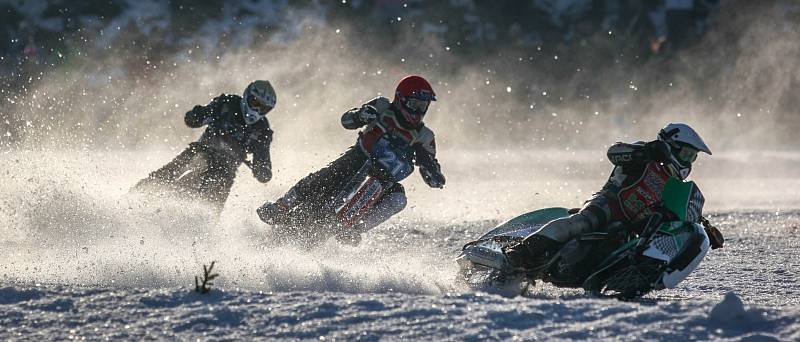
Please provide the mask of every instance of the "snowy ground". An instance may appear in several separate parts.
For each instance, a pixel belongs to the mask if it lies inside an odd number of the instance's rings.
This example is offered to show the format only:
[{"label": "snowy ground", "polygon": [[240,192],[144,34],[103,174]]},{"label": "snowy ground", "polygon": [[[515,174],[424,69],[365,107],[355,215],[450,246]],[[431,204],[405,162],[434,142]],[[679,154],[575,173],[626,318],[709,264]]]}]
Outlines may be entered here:
[{"label": "snowy ground", "polygon": [[[698,165],[697,180],[707,197],[707,211],[728,238],[724,249],[712,251],[697,271],[675,289],[654,293],[634,303],[591,298],[578,291],[542,286],[533,296],[509,298],[469,291],[455,280],[456,265],[452,260],[462,244],[502,220],[536,207],[576,205],[605,180],[607,165],[594,152],[537,154],[524,158],[509,158],[506,151],[449,153],[441,158],[450,181],[444,191],[429,190],[415,177],[408,182],[411,207],[395,219],[366,235],[362,246],[348,247],[331,242],[311,251],[268,243],[264,228],[253,214],[254,206],[281,193],[311,167],[299,165],[296,172],[279,171],[275,183],[261,187],[242,171],[229,205],[218,222],[193,214],[202,209],[185,203],[150,203],[124,193],[136,180],[169,158],[171,154],[70,152],[56,153],[0,152],[6,162],[0,167],[5,180],[0,186],[0,253],[5,256],[0,269],[0,339],[126,338],[321,339],[509,340],[514,339],[695,339],[800,340],[800,260],[795,251],[800,241],[800,184],[794,169],[799,156],[791,153],[769,154],[774,167],[754,179],[739,160],[749,160],[747,153],[719,153]],[[213,259],[220,275],[210,295],[193,293],[193,277]]]}]

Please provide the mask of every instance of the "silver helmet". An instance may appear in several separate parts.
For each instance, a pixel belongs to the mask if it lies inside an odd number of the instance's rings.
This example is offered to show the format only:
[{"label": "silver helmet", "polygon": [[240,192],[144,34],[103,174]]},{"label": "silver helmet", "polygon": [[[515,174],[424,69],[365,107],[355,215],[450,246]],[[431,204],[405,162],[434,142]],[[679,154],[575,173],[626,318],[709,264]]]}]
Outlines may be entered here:
[{"label": "silver helmet", "polygon": [[704,152],[711,155],[711,151],[696,131],[686,124],[682,123],[669,123],[658,133],[658,139],[667,143],[670,148],[670,166],[672,166],[677,176],[684,180],[690,174],[692,163],[696,160],[698,152]]},{"label": "silver helmet", "polygon": [[251,125],[257,122],[267,115],[267,113],[273,109],[276,103],[276,95],[274,89],[268,81],[258,80],[249,84],[244,91],[241,101],[241,109],[246,124]]}]

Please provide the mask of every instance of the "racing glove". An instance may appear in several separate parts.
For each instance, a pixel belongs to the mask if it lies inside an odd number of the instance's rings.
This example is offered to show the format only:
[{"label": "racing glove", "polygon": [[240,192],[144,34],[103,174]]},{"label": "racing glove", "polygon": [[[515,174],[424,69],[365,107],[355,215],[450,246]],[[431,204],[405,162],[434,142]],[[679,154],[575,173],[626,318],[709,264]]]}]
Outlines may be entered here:
[{"label": "racing glove", "polygon": [[710,240],[710,245],[712,249],[722,248],[724,244],[724,238],[720,230],[714,226],[705,218],[701,216],[700,222],[704,227],[704,229]]},{"label": "racing glove", "polygon": [[446,182],[445,178],[438,168],[438,167],[434,170],[429,167],[420,166],[420,173],[424,181],[429,187],[436,188],[443,188]]},{"label": "racing glove", "polygon": [[365,104],[357,113],[357,117],[360,122],[366,124],[370,123],[377,119],[378,113],[377,109],[371,105]]},{"label": "racing glove", "polygon": [[665,142],[660,140],[655,140],[645,144],[645,158],[649,160],[660,162],[668,162],[670,158],[670,149],[669,145]]},{"label": "racing glove", "polygon": [[262,183],[266,183],[270,181],[272,177],[272,171],[270,165],[263,165],[259,164],[259,166],[253,165],[252,170],[254,176],[258,182]]},{"label": "racing glove", "polygon": [[187,126],[193,128],[197,128],[207,124],[213,121],[212,112],[208,107],[199,105],[195,105],[192,110],[186,112],[184,120]]}]

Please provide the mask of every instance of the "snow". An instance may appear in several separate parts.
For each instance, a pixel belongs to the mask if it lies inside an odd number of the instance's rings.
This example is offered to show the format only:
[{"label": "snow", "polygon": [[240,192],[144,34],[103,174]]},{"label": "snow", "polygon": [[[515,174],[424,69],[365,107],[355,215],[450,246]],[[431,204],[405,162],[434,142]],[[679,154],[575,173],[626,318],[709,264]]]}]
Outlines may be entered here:
[{"label": "snow", "polygon": [[[387,93],[401,73],[430,70],[427,63],[441,57],[412,51],[372,63],[374,55],[351,48],[346,39],[353,26],[310,32],[308,27],[336,20],[323,1],[287,11],[290,1],[264,0],[224,3],[216,20],[205,20],[194,35],[168,29],[190,11],[168,10],[165,2],[124,0],[124,12],[110,19],[82,18],[96,50],[111,49],[130,29],[175,47],[175,56],[163,66],[155,61],[127,62],[111,50],[112,64],[94,50],[76,51],[91,60],[87,68],[54,70],[55,77],[35,76],[6,98],[12,118],[19,119],[20,130],[0,130],[12,142],[21,134],[32,144],[0,145],[0,297],[0,340],[128,339],[433,340],[800,340],[800,262],[796,250],[800,240],[800,155],[789,142],[779,151],[763,151],[774,139],[791,115],[767,116],[791,83],[791,73],[769,74],[773,87],[764,87],[756,78],[744,80],[739,92],[707,93],[715,98],[744,98],[753,100],[695,109],[683,80],[671,94],[645,102],[654,109],[625,116],[618,106],[585,109],[597,120],[575,115],[572,110],[525,99],[531,114],[522,131],[508,132],[507,136],[531,138],[503,144],[520,148],[498,149],[496,144],[510,128],[502,114],[522,108],[506,100],[510,95],[564,101],[564,89],[521,71],[524,83],[509,82],[490,60],[478,69],[466,67],[453,75],[429,72],[450,99],[438,103],[425,122],[436,128],[440,160],[449,182],[444,190],[428,189],[416,175],[404,181],[410,204],[399,216],[367,234],[359,247],[348,247],[330,241],[313,250],[275,243],[253,212],[257,206],[282,194],[302,176],[324,165],[353,142],[353,136],[338,129],[338,113],[377,91]],[[726,236],[726,248],[711,251],[698,269],[674,289],[655,292],[631,302],[589,297],[580,291],[539,284],[528,297],[510,297],[470,290],[457,280],[454,258],[462,245],[499,222],[533,209],[551,206],[577,206],[605,181],[610,169],[600,145],[653,133],[653,122],[676,118],[694,119],[712,113],[697,126],[717,140],[714,157],[702,156],[692,172],[707,199],[706,212]],[[205,207],[178,201],[151,201],[126,193],[135,182],[170,159],[200,132],[182,128],[181,112],[223,91],[237,93],[252,74],[280,81],[283,93],[304,99],[279,108],[271,119],[277,131],[273,152],[276,179],[263,186],[242,169],[220,219],[203,215]],[[438,37],[464,27],[465,39],[435,43],[447,51],[497,36],[495,26],[476,15],[473,1],[452,1],[452,5],[467,8],[463,24],[422,22],[422,32]],[[742,58],[727,60],[738,71],[750,71],[781,62],[775,47],[734,38],[745,49]],[[575,34],[569,27],[590,1],[533,1],[567,37]],[[64,31],[63,17],[45,17],[46,1],[11,2],[35,30]],[[207,296],[194,292],[194,279],[212,260],[219,275]],[[735,112],[737,117],[763,119],[756,127],[726,122],[723,116]],[[707,75],[695,56],[685,64],[698,64],[677,77]],[[779,52],[793,46],[778,38],[754,29],[758,41],[781,41]],[[403,22],[411,24],[425,15],[403,14]],[[171,75],[156,82],[156,67]],[[736,146],[757,149],[749,151],[723,150]],[[542,39],[523,36],[526,46]],[[734,83],[724,73],[719,84]],[[159,88],[178,89],[156,96]],[[638,79],[631,89],[646,89]],[[34,102],[20,101],[29,91]],[[116,150],[128,146],[152,150]],[[553,51],[538,47],[540,57]],[[553,150],[526,150],[524,145]],[[232,46],[247,47],[225,54]],[[114,121],[123,113],[132,119]],[[35,85],[34,77],[50,80]],[[759,89],[776,96],[759,96]],[[563,62],[564,53],[551,58]]]},{"label": "snow", "polygon": [[[737,175],[716,172],[714,177],[698,168],[697,180],[706,195],[711,220],[726,234],[726,247],[711,251],[698,269],[674,289],[655,292],[632,302],[588,297],[578,290],[560,289],[541,284],[527,297],[507,297],[469,290],[457,280],[455,257],[462,244],[502,220],[531,208],[576,202],[599,182],[595,171],[602,162],[579,163],[595,151],[535,152],[548,168],[538,169],[535,178],[522,166],[538,158],[507,150],[503,151],[442,151],[442,163],[450,168],[448,189],[434,193],[413,176],[407,183],[411,204],[399,217],[368,233],[360,246],[350,247],[328,242],[313,250],[271,242],[252,210],[257,205],[280,194],[309,168],[302,165],[278,166],[281,178],[261,189],[245,172],[238,179],[229,203],[219,220],[192,214],[203,209],[190,204],[167,201],[152,204],[125,193],[130,185],[169,158],[172,152],[144,151],[77,152],[73,151],[4,151],[0,174],[6,174],[0,208],[0,252],[6,257],[0,268],[0,339],[152,339],[413,340],[687,340],[797,340],[800,336],[800,261],[796,255],[800,217],[795,197],[778,195],[796,193],[800,186],[779,177],[759,179],[764,186],[730,192],[743,169],[735,167]],[[207,296],[194,292],[193,280],[212,259],[219,275]],[[771,153],[775,168],[793,165],[795,154]],[[715,162],[736,165],[736,154],[720,151]],[[746,205],[753,199],[772,198],[773,202],[752,202],[757,208]]]},{"label": "snow", "polygon": [[93,339],[198,338],[250,339],[255,338],[284,339],[309,339],[376,340],[385,338],[411,340],[488,340],[537,339],[700,340],[723,339],[790,340],[799,338],[797,310],[767,310],[744,307],[736,294],[728,294],[723,301],[705,300],[656,300],[637,302],[595,299],[576,295],[557,298],[508,298],[478,293],[411,295],[400,293],[374,293],[352,294],[333,292],[262,292],[250,290],[219,290],[203,296],[184,288],[146,289],[92,288],[50,285],[22,289],[9,287],[1,288],[3,339],[38,336],[58,340],[81,338]]}]

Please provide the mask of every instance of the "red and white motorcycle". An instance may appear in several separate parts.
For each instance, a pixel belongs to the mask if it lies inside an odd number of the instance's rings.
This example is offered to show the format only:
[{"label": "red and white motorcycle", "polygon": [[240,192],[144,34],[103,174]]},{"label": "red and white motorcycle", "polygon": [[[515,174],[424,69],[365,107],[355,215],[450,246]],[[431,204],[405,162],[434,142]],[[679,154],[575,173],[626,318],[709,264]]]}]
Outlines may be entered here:
[{"label": "red and white motorcycle", "polygon": [[341,240],[349,238],[359,238],[361,233],[356,226],[395,185],[410,175],[414,169],[411,151],[401,142],[393,142],[387,135],[377,141],[371,155],[361,167],[328,203],[302,203],[285,213],[278,215],[268,215],[259,211],[259,216],[266,222],[273,223],[273,232],[279,240],[291,240],[307,246],[314,246],[334,236]]}]

